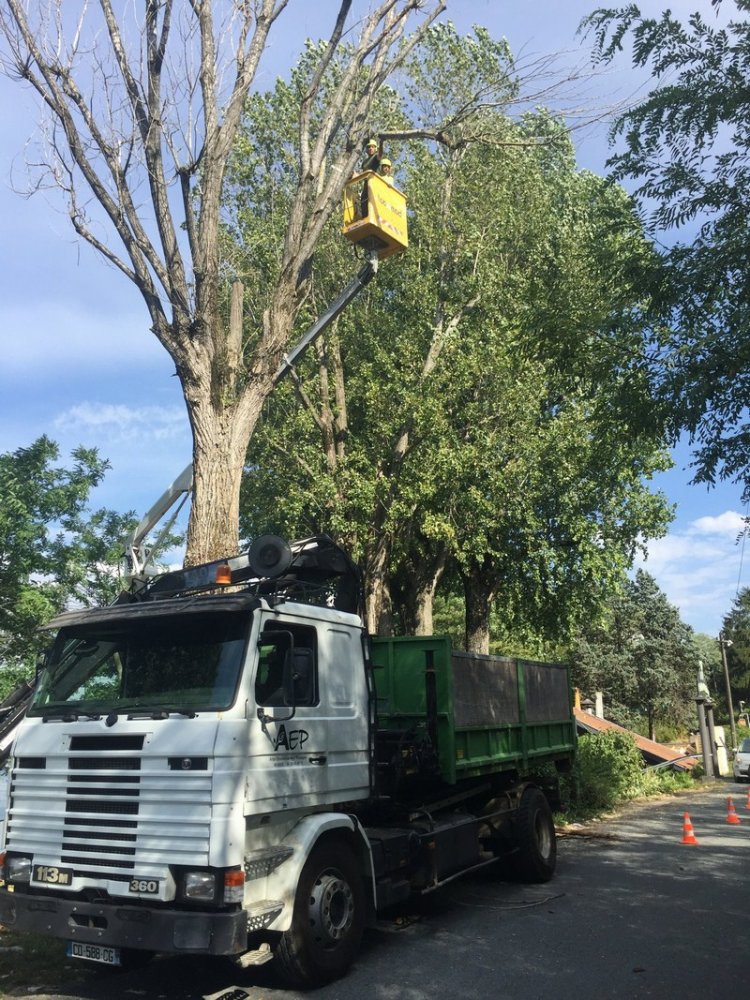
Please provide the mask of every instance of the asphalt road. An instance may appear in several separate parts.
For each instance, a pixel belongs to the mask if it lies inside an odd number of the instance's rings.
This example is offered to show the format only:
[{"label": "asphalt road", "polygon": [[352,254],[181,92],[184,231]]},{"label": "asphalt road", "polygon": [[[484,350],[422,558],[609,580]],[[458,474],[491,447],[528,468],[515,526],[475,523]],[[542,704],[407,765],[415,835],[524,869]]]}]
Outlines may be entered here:
[{"label": "asphalt road", "polygon": [[[606,998],[676,1000],[722,1000],[747,995],[750,988],[750,817],[748,786],[725,782],[677,797],[630,807],[614,819],[560,840],[558,872],[553,882],[540,886],[522,886],[490,880],[485,873],[459,881],[406,910],[398,922],[383,923],[366,934],[363,951],[346,979],[314,992],[315,1000],[507,1000],[602,1000]],[[231,966],[198,960],[161,958],[139,973],[97,972],[73,993],[32,991],[39,998],[221,1000],[284,1000],[305,995],[283,989],[268,966],[242,972]],[[683,812],[688,810],[699,845],[683,845]],[[742,822],[737,826],[726,823],[729,794]]]}]

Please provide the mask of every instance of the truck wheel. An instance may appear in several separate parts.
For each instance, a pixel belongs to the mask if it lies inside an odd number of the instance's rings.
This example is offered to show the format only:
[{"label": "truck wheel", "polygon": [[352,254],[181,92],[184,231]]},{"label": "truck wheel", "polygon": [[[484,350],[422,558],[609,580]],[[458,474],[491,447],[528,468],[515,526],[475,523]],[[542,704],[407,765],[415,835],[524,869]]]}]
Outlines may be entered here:
[{"label": "truck wheel", "polygon": [[342,976],[350,966],[359,948],[364,926],[365,898],[363,884],[356,857],[348,845],[340,841],[326,841],[315,846],[303,868],[297,888],[291,927],[283,933],[275,951],[275,963],[281,975],[293,986],[311,986],[320,985]]},{"label": "truck wheel", "polygon": [[554,874],[556,865],[556,838],[554,824],[550,807],[543,793],[538,788],[527,788],[523,793],[516,819],[516,842],[517,852],[514,857],[514,867],[521,881],[540,883],[550,880]]}]

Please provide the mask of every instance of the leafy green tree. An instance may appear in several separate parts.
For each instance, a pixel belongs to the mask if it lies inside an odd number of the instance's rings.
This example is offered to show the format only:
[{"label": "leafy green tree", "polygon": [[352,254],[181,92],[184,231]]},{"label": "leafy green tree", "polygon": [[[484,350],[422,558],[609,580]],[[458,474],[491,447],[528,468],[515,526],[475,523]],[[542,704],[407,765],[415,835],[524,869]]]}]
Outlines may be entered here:
[{"label": "leafy green tree", "polygon": [[77,448],[73,453],[73,465],[68,469],[56,464],[60,453],[56,444],[43,436],[28,447],[0,455],[0,664],[7,679],[15,668],[26,675],[43,640],[35,630],[71,603],[86,605],[110,602],[119,589],[117,569],[122,553],[122,539],[135,522],[132,514],[122,515],[103,509],[89,513],[87,507],[91,490],[100,483],[108,466],[93,449]]},{"label": "leafy green tree", "polygon": [[[732,641],[732,645],[727,647],[727,664],[733,701],[736,709],[740,700],[750,705],[750,588],[743,588],[737,596],[730,611],[723,620],[722,636]],[[722,675],[720,692],[724,692],[724,679]],[[726,701],[722,694],[722,701]]]},{"label": "leafy green tree", "polygon": [[[409,253],[383,265],[376,281],[267,408],[264,428],[252,443],[243,497],[243,534],[274,528],[297,535],[325,529],[347,544],[364,564],[371,630],[390,630],[392,600],[409,611],[401,628],[430,631],[429,603],[446,574],[464,590],[468,611],[467,645],[487,648],[489,608],[496,597],[508,628],[561,634],[590,611],[630,561],[638,534],[659,535],[669,516],[662,497],[650,493],[643,481],[664,464],[661,430],[645,381],[631,363],[643,340],[641,300],[652,277],[653,257],[622,190],[577,170],[569,138],[561,124],[542,111],[516,121],[486,109],[456,123],[444,142],[396,146],[397,182],[406,188],[413,211]],[[480,33],[463,40],[445,26],[431,34],[404,92],[435,96],[437,114],[450,119],[460,60],[470,57],[497,97],[513,98],[512,68],[506,48]],[[333,236],[313,268],[312,290],[325,302],[350,266]],[[280,110],[268,123],[268,162],[277,162],[273,145],[286,142],[284,83],[249,108],[249,115],[265,115],[266,106]],[[388,115],[409,123],[414,103],[391,94]],[[240,247],[244,238],[238,212],[238,235],[227,234]]]},{"label": "leafy green tree", "polygon": [[572,649],[573,683],[589,696],[598,689],[604,693],[607,718],[636,729],[644,720],[649,738],[655,738],[657,725],[686,726],[693,716],[699,654],[690,627],[683,623],[676,608],[671,605],[652,577],[642,570],[638,570],[634,579],[625,581],[621,591],[611,598],[604,622],[581,633]]},{"label": "leafy green tree", "polygon": [[670,411],[673,436],[687,428],[696,447],[696,481],[710,483],[725,477],[744,484],[745,497],[750,496],[750,425],[747,420],[747,401],[750,396],[750,218],[747,195],[750,175],[750,0],[713,1],[726,23],[711,23],[700,10],[681,21],[668,9],[658,18],[644,17],[636,5],[596,9],[583,24],[594,36],[599,60],[612,61],[629,37],[632,42],[632,61],[636,67],[649,67],[658,83],[645,99],[623,114],[614,125],[612,138],[624,144],[612,159],[614,179],[631,179],[655,230],[674,230],[679,240],[665,254],[665,277],[651,359],[653,376]]}]

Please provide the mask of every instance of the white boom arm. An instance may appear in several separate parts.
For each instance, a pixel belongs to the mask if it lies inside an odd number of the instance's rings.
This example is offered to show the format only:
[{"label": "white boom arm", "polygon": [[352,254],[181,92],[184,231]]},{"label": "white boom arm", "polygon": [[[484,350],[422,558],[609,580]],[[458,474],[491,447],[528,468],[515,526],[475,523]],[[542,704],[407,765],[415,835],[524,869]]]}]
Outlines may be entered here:
[{"label": "white boom arm", "polygon": [[[173,525],[180,511],[190,495],[193,487],[193,466],[191,462],[180,474],[159,498],[142,519],[129,537],[126,544],[126,557],[128,561],[131,575],[135,577],[146,575],[147,568],[152,561],[152,556]],[[151,546],[146,544],[147,536],[176,504],[176,508]]]}]

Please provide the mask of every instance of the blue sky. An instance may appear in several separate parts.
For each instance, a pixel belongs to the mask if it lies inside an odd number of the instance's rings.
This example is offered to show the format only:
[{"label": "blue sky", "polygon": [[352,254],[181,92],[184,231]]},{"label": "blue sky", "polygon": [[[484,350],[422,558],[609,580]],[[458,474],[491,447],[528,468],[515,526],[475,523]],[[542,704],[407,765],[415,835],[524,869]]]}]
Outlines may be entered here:
[{"label": "blue sky", "polygon": [[[0,451],[16,450],[45,432],[60,444],[64,460],[78,443],[96,447],[113,465],[93,503],[143,514],[190,459],[190,440],[180,389],[167,356],[149,332],[148,316],[133,285],[76,239],[54,191],[23,198],[12,189],[27,187],[24,146],[33,133],[39,115],[30,93],[0,77],[0,255]],[[689,485],[689,450],[684,446],[675,453],[676,467],[655,482],[678,508],[669,536],[650,545],[646,568],[693,628],[716,636],[739,588],[750,582],[742,544],[737,542],[743,515],[739,489],[726,483],[713,490]],[[448,15],[462,31],[478,23],[509,40],[512,50],[527,60],[549,53],[561,53],[558,64],[571,66],[585,62],[588,50],[575,32],[580,19],[596,5],[577,0],[448,0]],[[262,86],[269,85],[307,36],[324,31],[333,3],[293,0],[277,24]],[[644,91],[648,77],[631,72],[624,58],[620,65],[571,90],[565,101],[601,112]],[[607,150],[605,122],[575,131],[580,166],[603,173]],[[675,14],[710,8],[709,0],[674,0],[669,5]],[[655,14],[668,4],[647,1],[641,9]]]}]

